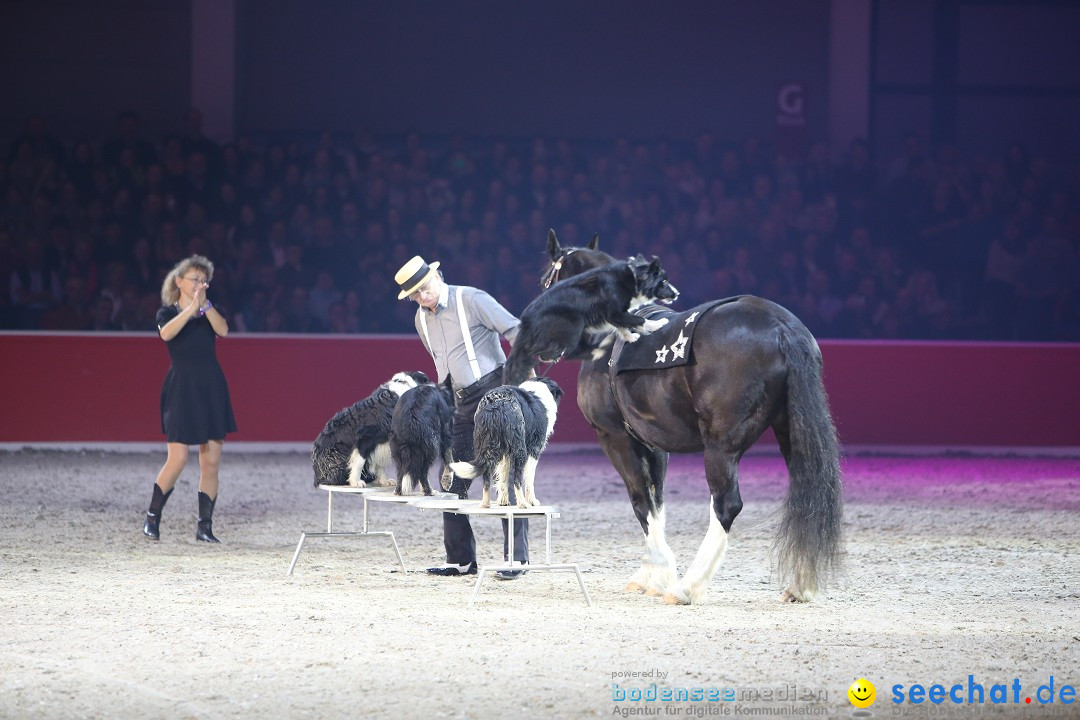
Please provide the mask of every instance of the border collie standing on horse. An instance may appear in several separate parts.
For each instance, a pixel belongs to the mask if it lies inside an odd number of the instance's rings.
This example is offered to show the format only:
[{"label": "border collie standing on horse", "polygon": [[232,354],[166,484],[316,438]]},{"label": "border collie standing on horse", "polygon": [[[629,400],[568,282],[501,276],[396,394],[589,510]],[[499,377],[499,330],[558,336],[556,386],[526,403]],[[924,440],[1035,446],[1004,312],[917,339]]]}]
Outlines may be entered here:
[{"label": "border collie standing on horse", "polygon": [[594,360],[603,354],[603,347],[617,336],[626,342],[632,342],[666,325],[667,319],[651,320],[632,313],[632,309],[653,302],[670,303],[678,297],[678,292],[669,282],[657,258],[647,261],[640,255],[627,261],[616,262],[593,268],[574,277],[556,283],[530,303],[521,314],[518,334],[505,366],[503,382],[509,386],[523,383],[539,362],[554,362],[564,357],[581,358],[591,352]]},{"label": "border collie standing on horse", "polygon": [[[702,600],[725,555],[731,526],[742,507],[738,477],[738,461],[769,427],[773,429],[791,477],[776,542],[783,601],[809,601],[817,594],[839,551],[843,507],[838,442],[823,383],[821,349],[805,325],[788,310],[764,298],[742,296],[704,304],[680,317],[682,323],[695,323],[685,363],[671,368],[619,371],[618,364],[582,363],[578,379],[578,407],[595,430],[603,450],[621,476],[645,536],[646,554],[627,589],[661,597],[670,604],[696,604]],[[705,476],[710,490],[709,528],[692,562],[679,579],[675,557],[665,538],[664,484],[669,452],[704,453]],[[577,276],[615,261],[598,249],[596,237],[586,248],[561,248],[553,230],[547,239],[550,262],[544,282]],[[622,348],[618,340],[604,352],[608,359]]]}]

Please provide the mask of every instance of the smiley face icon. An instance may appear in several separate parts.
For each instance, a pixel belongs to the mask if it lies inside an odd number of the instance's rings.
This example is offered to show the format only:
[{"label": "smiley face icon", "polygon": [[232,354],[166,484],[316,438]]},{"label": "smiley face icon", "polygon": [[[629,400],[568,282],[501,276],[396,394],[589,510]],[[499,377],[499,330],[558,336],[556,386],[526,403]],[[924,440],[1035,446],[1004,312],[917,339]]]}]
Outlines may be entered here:
[{"label": "smiley face icon", "polygon": [[852,705],[858,708],[866,708],[873,704],[876,698],[876,689],[873,684],[863,678],[859,678],[848,687],[848,696]]}]

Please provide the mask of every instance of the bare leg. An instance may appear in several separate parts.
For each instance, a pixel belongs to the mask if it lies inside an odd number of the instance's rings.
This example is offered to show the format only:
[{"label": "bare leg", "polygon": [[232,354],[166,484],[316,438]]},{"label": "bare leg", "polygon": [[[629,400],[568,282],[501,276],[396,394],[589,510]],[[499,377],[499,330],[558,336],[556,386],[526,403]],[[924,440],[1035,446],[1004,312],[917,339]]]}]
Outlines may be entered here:
[{"label": "bare leg", "polygon": [[167,458],[155,481],[164,493],[168,493],[175,485],[187,462],[189,449],[186,444],[169,442],[167,446]]},{"label": "bare leg", "polygon": [[205,494],[213,500],[218,494],[219,470],[223,447],[223,440],[211,440],[201,445],[199,457],[200,469],[199,491]]}]

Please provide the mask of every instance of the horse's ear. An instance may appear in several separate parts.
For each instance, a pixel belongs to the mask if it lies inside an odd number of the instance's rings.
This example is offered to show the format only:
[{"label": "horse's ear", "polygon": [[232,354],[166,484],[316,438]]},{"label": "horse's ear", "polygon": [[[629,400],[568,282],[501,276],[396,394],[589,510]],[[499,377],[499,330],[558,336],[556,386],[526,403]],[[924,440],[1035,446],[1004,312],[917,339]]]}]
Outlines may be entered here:
[{"label": "horse's ear", "polygon": [[552,260],[557,260],[561,253],[561,248],[554,229],[549,229],[547,240],[547,251]]},{"label": "horse's ear", "polygon": [[595,251],[598,247],[599,237],[598,233],[594,233],[594,234],[590,242],[587,246],[587,249]]}]

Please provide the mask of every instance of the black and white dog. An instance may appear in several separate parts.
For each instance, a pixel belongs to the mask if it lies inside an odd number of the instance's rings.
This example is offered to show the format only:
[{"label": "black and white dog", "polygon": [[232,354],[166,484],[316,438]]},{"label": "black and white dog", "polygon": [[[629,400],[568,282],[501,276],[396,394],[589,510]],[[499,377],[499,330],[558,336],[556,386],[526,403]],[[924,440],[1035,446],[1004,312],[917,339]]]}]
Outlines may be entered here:
[{"label": "black and white dog", "polygon": [[668,319],[648,320],[630,312],[634,308],[653,302],[670,303],[678,297],[678,291],[668,280],[666,273],[655,256],[649,262],[639,255],[626,261],[614,262],[557,282],[531,302],[521,314],[518,332],[504,369],[504,384],[517,385],[524,381],[539,362],[553,362],[562,358],[583,358],[591,353],[595,360],[602,354],[602,348],[614,341],[613,332],[629,343],[664,326]]},{"label": "black and white dog", "polygon": [[389,381],[380,385],[370,396],[340,411],[332,417],[314,441],[312,449],[312,462],[314,474],[314,485],[347,485],[365,487],[370,485],[391,486],[395,482],[386,475],[390,459],[389,437],[392,414],[399,397],[405,392],[422,384],[430,384],[428,377],[422,371],[397,372]]},{"label": "black and white dog", "polygon": [[534,491],[535,472],[539,458],[554,427],[559,402],[563,394],[562,390],[551,378],[541,377],[513,386],[505,385],[492,389],[481,399],[474,417],[474,458],[472,462],[453,462],[450,466],[456,475],[469,480],[483,474],[484,480],[481,507],[490,508],[490,488],[492,477],[496,480],[497,505],[509,506],[509,484],[513,483],[518,507],[525,508],[539,504]]},{"label": "black and white dog", "polygon": [[439,458],[443,462],[441,483],[444,489],[450,484],[448,476],[452,450],[451,433],[454,405],[454,397],[449,378],[441,385],[423,384],[405,392],[398,401],[392,416],[389,439],[392,459],[396,467],[398,476],[394,495],[413,494],[416,481],[422,487],[424,496],[432,494],[428,477],[431,469]]}]

